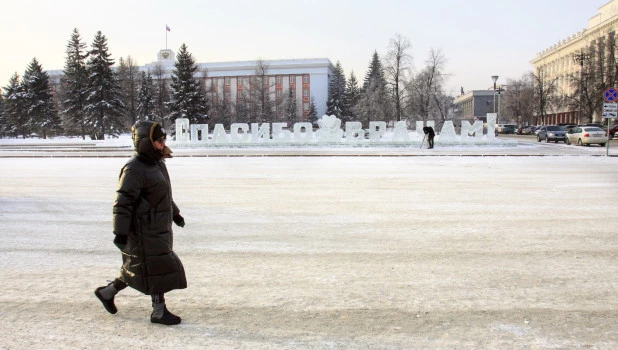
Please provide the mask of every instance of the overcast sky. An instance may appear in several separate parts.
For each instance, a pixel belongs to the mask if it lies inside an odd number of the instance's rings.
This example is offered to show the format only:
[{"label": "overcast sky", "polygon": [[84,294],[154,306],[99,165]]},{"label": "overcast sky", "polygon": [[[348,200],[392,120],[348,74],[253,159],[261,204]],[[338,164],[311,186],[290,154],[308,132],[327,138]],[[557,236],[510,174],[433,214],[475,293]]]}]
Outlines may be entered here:
[{"label": "overcast sky", "polygon": [[445,71],[449,74],[448,85],[452,93],[458,94],[461,86],[466,90],[485,89],[492,85],[490,75],[500,75],[498,83],[506,83],[506,78],[518,78],[532,68],[530,62],[538,52],[587,27],[588,21],[608,0],[440,0],[433,1],[397,0],[366,1],[350,0],[237,0],[215,1],[179,0],[158,1],[133,0],[117,1],[50,0],[18,1],[0,0],[0,87],[5,87],[14,71],[21,76],[34,56],[46,70],[64,69],[66,43],[76,27],[89,48],[98,29],[107,37],[109,49],[113,59],[130,56],[140,65],[155,61],[158,51],[166,47],[166,24],[172,29],[167,35],[167,47],[177,52],[182,43],[186,43],[196,62],[315,58],[328,58],[334,63],[340,60],[347,78],[352,70],[361,83],[374,50],[384,57],[390,40],[398,33],[409,40],[412,46],[409,51],[416,69],[423,67],[431,49],[440,49],[448,60]]}]

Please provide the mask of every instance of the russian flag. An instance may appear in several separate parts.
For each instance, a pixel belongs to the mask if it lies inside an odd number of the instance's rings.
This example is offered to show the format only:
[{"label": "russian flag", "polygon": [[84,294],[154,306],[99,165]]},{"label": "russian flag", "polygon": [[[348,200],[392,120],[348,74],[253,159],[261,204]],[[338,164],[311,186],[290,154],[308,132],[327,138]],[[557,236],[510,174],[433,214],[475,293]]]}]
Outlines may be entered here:
[{"label": "russian flag", "polygon": [[171,31],[168,25],[166,25],[166,31],[169,31],[167,32]]}]

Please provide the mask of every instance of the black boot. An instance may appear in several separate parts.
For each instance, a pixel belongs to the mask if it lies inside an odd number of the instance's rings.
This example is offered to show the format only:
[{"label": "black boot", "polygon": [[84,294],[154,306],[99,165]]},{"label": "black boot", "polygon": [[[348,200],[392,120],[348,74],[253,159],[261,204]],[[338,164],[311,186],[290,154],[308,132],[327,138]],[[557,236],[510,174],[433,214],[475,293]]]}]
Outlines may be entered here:
[{"label": "black boot", "polygon": [[181,323],[181,318],[175,315],[168,311],[164,303],[157,304],[153,303],[153,311],[150,319],[152,323],[157,323],[165,325],[175,325]]},{"label": "black boot", "polygon": [[[100,300],[104,307],[109,313],[113,314],[117,313],[117,309],[115,305],[114,300],[115,295],[118,291],[111,282],[108,286],[100,287],[96,289],[94,293],[96,297]],[[111,294],[111,298],[106,298],[102,295],[104,294],[108,295]]]}]

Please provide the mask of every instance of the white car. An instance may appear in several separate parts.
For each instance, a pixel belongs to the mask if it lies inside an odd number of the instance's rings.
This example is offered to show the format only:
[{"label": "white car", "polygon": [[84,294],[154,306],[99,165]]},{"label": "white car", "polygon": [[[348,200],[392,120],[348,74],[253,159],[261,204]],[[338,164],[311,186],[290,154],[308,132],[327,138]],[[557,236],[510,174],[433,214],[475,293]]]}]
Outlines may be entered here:
[{"label": "white car", "polygon": [[596,127],[588,126],[579,126],[572,129],[565,135],[567,136],[566,143],[568,144],[575,143],[578,145],[583,145],[598,144],[604,147],[607,141],[607,135],[605,131],[600,128]]}]

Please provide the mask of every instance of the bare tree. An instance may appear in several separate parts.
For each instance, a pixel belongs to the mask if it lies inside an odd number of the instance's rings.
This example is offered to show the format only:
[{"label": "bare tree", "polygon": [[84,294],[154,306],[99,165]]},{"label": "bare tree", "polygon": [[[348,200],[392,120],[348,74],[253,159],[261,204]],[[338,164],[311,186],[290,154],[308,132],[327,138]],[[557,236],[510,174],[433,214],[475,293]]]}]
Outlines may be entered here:
[{"label": "bare tree", "polygon": [[431,49],[429,57],[426,63],[426,67],[413,77],[406,86],[408,92],[407,107],[412,118],[416,120],[426,121],[432,119],[444,120],[448,119],[447,109],[451,106],[444,100],[447,95],[444,91],[444,85],[445,77],[443,70],[446,61],[444,56],[440,50]]},{"label": "bare tree", "polygon": [[137,109],[138,103],[137,98],[139,81],[140,79],[138,66],[131,56],[127,56],[127,59],[120,58],[119,63],[120,67],[118,73],[119,81],[123,97],[123,102],[126,106],[125,115],[125,123],[129,126],[133,125],[137,120]]},{"label": "bare tree", "polygon": [[269,66],[261,59],[258,58],[254,74],[251,78],[251,82],[250,91],[252,107],[250,118],[250,122],[267,122],[271,120],[273,113],[273,102],[270,95],[270,90],[272,86],[268,74]]},{"label": "bare tree", "polygon": [[532,119],[534,112],[534,76],[531,72],[524,74],[520,79],[514,80],[510,78],[507,82],[508,88],[505,92],[502,104],[501,113],[505,118],[518,121],[518,123],[529,125],[534,123]]},{"label": "bare tree", "polygon": [[392,91],[392,96],[395,112],[396,120],[398,121],[402,120],[403,101],[404,97],[405,87],[404,81],[406,81],[410,71],[412,62],[412,58],[407,52],[411,45],[407,38],[403,38],[400,34],[396,34],[395,37],[390,39],[388,51],[385,57],[385,62],[384,66],[386,74],[386,79]]},{"label": "bare tree", "polygon": [[155,81],[156,90],[155,95],[156,106],[155,113],[156,119],[162,123],[164,127],[167,127],[166,122],[170,121],[169,120],[169,113],[167,108],[167,104],[170,100],[169,83],[169,78],[165,74],[163,67],[158,63],[154,68],[152,75]]},{"label": "bare tree", "polygon": [[556,98],[557,83],[558,77],[553,78],[549,77],[543,69],[539,68],[534,76],[534,84],[535,114],[541,116],[541,124],[545,125],[545,119],[546,113],[552,103]]},{"label": "bare tree", "polygon": [[592,122],[595,114],[600,115],[602,111],[603,99],[603,92],[608,88],[616,85],[618,77],[618,67],[616,61],[616,41],[614,35],[611,33],[606,36],[599,36],[586,48],[582,48],[577,54],[573,55],[573,59],[580,65],[580,71],[571,76],[572,93],[566,96],[571,108],[579,110],[580,122]]}]

